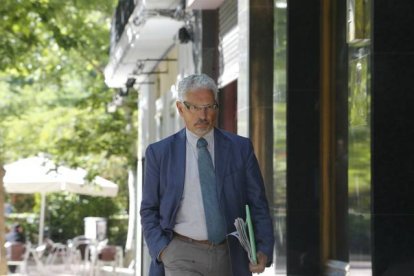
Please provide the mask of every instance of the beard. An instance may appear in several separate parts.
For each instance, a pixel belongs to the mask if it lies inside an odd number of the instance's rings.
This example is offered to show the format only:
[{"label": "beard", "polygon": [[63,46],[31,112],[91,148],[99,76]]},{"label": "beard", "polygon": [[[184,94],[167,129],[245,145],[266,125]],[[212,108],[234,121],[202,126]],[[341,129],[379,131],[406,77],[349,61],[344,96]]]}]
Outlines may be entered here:
[{"label": "beard", "polygon": [[208,133],[212,128],[212,126],[208,120],[199,119],[193,126],[193,132],[199,136],[201,137],[202,136]]}]

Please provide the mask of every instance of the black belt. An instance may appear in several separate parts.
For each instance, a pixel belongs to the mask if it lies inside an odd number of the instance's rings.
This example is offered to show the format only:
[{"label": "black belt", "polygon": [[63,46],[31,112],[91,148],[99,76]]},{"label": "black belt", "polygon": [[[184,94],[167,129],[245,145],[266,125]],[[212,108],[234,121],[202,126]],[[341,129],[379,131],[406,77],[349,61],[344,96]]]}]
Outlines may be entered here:
[{"label": "black belt", "polygon": [[174,232],[174,237],[175,237],[181,240],[193,243],[207,245],[211,245],[209,246],[216,245],[221,245],[226,243],[226,239],[225,239],[221,242],[217,244],[215,244],[211,242],[208,240],[198,240],[182,235],[178,233]]}]

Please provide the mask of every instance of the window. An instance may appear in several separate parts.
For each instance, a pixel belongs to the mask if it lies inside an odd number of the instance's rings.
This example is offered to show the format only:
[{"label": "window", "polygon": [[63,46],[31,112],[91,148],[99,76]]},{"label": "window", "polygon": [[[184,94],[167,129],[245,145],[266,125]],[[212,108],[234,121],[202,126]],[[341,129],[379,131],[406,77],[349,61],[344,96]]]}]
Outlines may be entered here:
[{"label": "window", "polygon": [[287,5],[285,0],[275,0],[275,24],[274,29],[275,33],[274,38],[274,84],[273,95],[274,113],[273,117],[274,133],[274,145],[273,162],[274,166],[273,185],[273,189],[274,193],[273,198],[273,213],[276,247],[276,274],[286,275],[286,60],[287,38],[286,34],[287,30]]},{"label": "window", "polygon": [[370,0],[348,0],[348,55],[349,59],[348,84],[349,89],[348,94],[348,191],[349,258],[351,265],[351,271],[357,271],[363,275],[371,275],[371,202],[371,171],[370,110],[371,110],[370,91]]}]

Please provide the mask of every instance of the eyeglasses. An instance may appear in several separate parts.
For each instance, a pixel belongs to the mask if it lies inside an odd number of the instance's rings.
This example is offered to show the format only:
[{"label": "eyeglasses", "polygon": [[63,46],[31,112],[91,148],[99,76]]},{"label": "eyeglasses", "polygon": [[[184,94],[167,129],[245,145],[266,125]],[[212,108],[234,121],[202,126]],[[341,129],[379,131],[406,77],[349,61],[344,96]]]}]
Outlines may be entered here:
[{"label": "eyeglasses", "polygon": [[219,107],[218,103],[211,104],[199,106],[200,105],[195,105],[185,101],[181,102],[184,104],[187,109],[191,112],[198,112],[203,110],[204,111],[216,111]]}]

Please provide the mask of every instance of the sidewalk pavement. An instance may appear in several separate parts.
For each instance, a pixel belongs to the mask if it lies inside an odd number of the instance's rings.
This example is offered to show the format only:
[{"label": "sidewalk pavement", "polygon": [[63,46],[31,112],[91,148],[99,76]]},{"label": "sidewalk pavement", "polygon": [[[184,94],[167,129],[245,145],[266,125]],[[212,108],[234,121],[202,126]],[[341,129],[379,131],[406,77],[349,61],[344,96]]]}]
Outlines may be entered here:
[{"label": "sidewalk pavement", "polygon": [[49,265],[44,267],[43,271],[39,271],[35,265],[30,265],[27,267],[26,272],[11,273],[7,275],[20,276],[51,276],[49,275],[58,276],[109,276],[113,275],[122,276],[129,276],[134,275],[133,269],[116,267],[114,272],[112,266],[95,267],[95,270],[93,271],[88,267],[77,265],[75,266],[73,265],[69,267],[64,264],[59,264],[55,265]]}]

